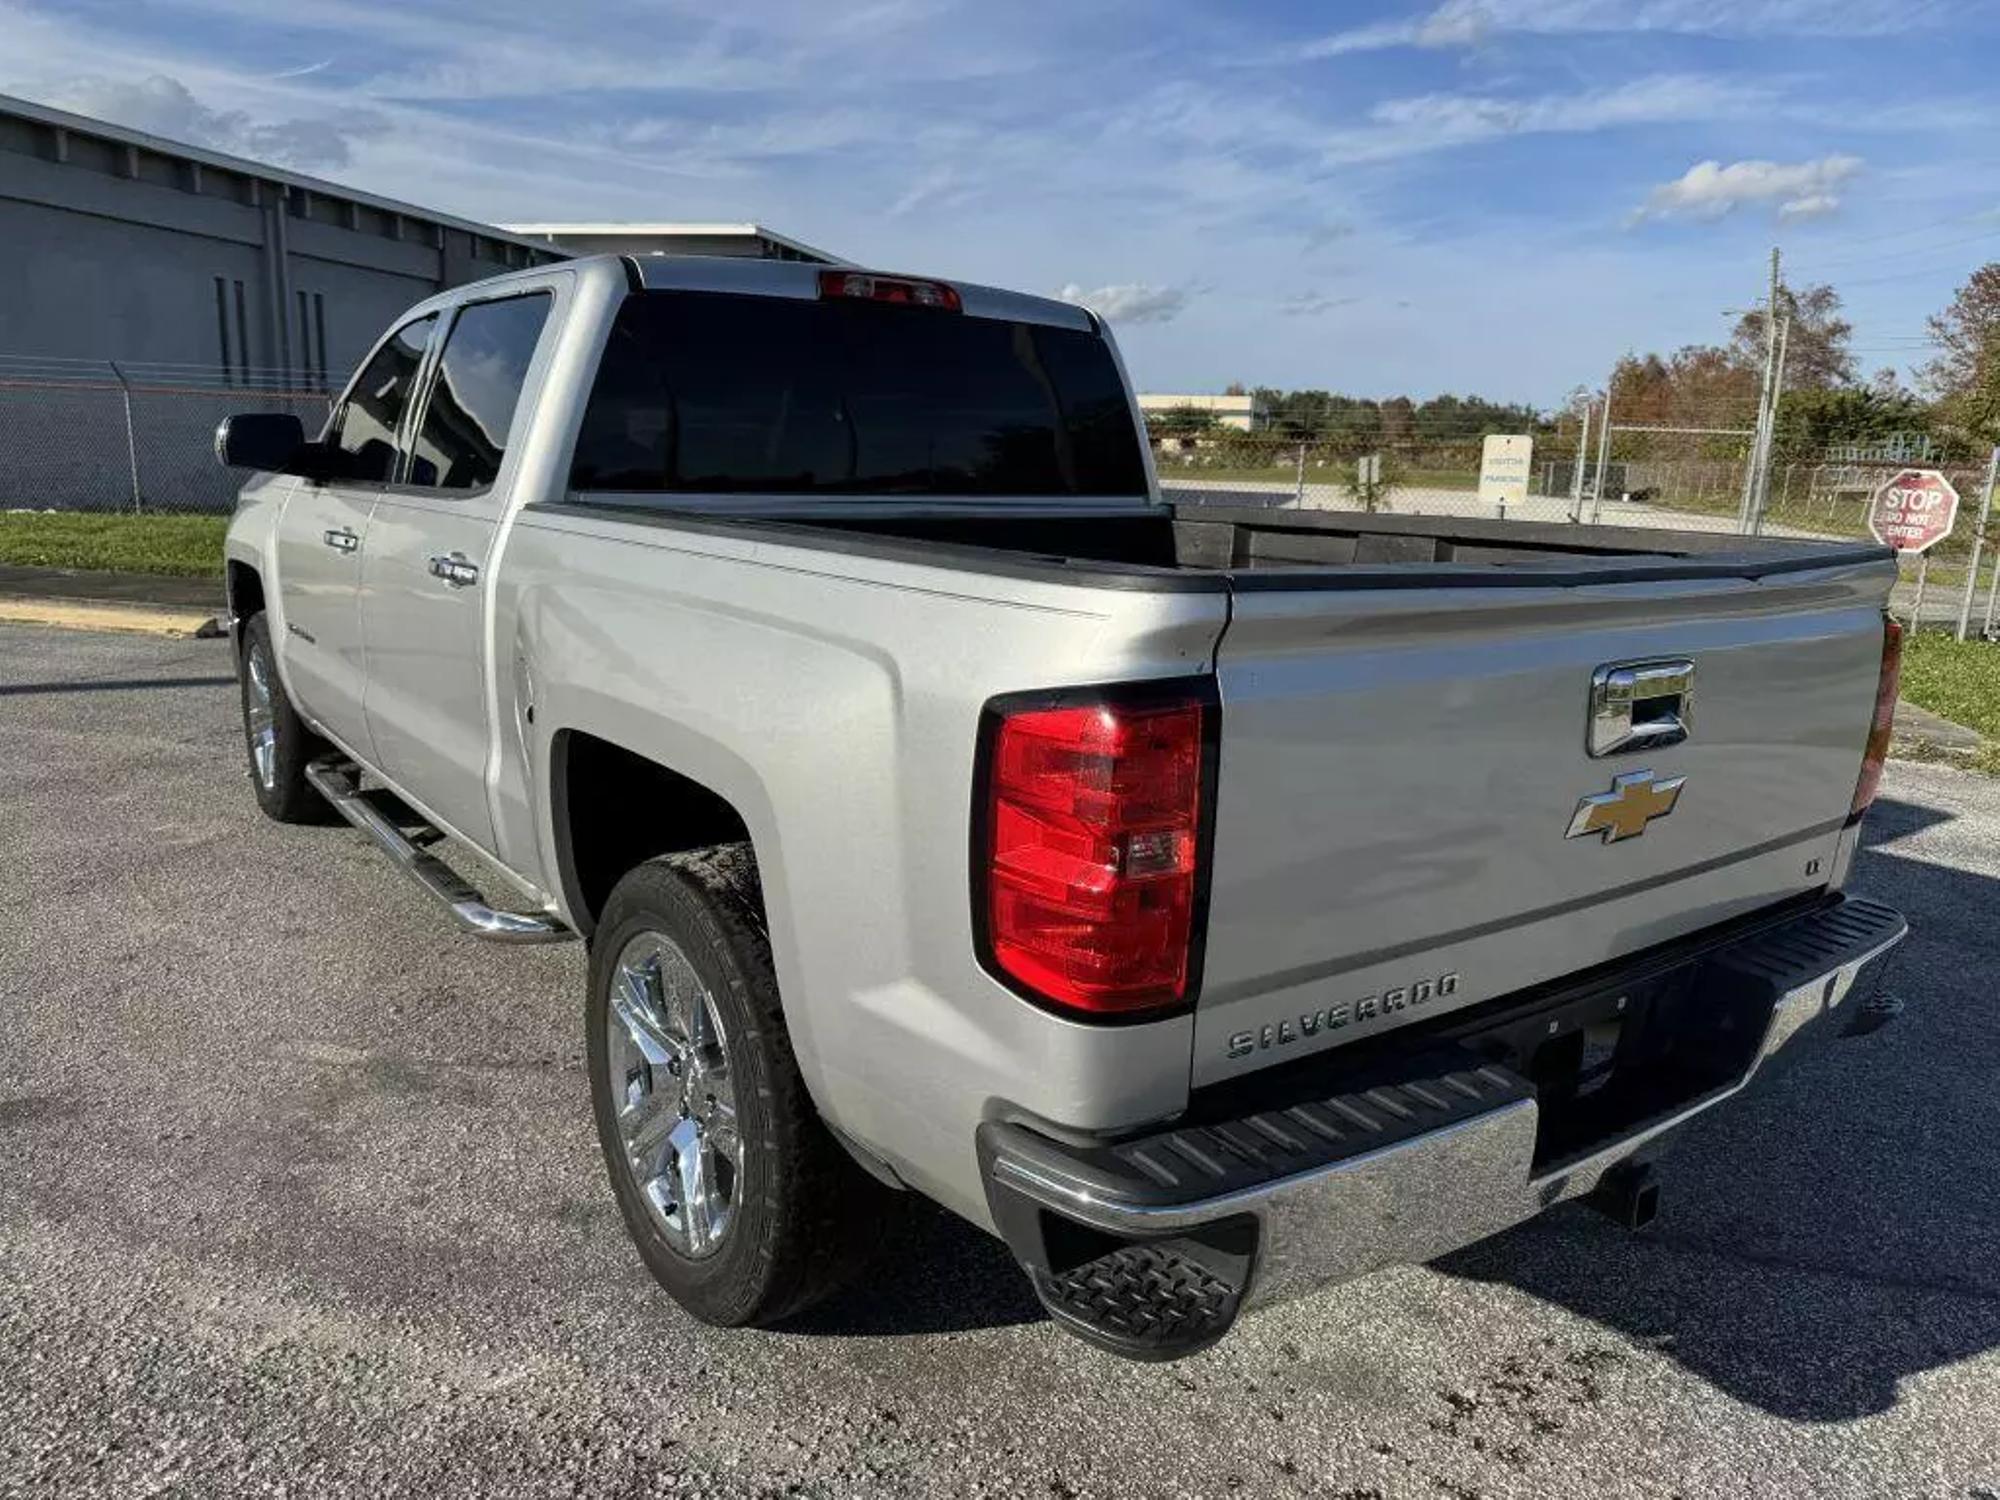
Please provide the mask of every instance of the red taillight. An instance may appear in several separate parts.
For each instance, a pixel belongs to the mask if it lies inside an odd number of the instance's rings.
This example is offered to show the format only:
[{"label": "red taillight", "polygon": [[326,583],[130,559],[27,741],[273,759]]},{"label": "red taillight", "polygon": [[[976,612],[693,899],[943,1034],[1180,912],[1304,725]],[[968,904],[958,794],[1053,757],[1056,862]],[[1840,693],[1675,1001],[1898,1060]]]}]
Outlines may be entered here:
[{"label": "red taillight", "polygon": [[1851,806],[1850,816],[1857,816],[1865,811],[1876,797],[1893,730],[1895,711],[1899,689],[1904,630],[1894,619],[1885,617],[1880,673],[1870,732],[1866,744],[1861,771]]},{"label": "red taillight", "polygon": [[823,299],[849,299],[928,307],[953,312],[962,311],[961,298],[956,289],[945,283],[901,277],[889,277],[858,271],[825,270],[818,275],[819,296]]},{"label": "red taillight", "polygon": [[1035,997],[1088,1016],[1122,1017],[1174,1009],[1189,999],[1201,852],[1204,770],[1210,705],[1193,695],[1183,700],[998,709],[989,731],[980,900],[988,961],[1006,978]]}]

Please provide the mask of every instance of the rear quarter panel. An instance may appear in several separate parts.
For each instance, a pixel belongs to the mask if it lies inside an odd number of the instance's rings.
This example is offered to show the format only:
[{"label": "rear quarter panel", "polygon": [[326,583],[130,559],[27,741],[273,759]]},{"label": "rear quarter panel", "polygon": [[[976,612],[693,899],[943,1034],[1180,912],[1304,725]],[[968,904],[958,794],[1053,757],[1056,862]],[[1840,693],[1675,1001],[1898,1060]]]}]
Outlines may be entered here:
[{"label": "rear quarter panel", "polygon": [[[1075,1128],[1120,1126],[1169,1114],[1185,1106],[1192,1017],[1111,1029],[1072,1024],[1031,1006],[989,977],[976,962],[971,921],[969,819],[978,715],[989,696],[1032,688],[1186,675],[1207,669],[1225,616],[1220,592],[1161,593],[1027,581],[650,524],[529,510],[517,520],[496,606],[502,682],[532,683],[537,722],[511,722],[536,787],[548,788],[550,738],[562,728],[589,732],[675,769],[727,797],[744,817],[756,847],[785,1012],[813,1098],[830,1121],[889,1160],[905,1178],[980,1223],[987,1218],[973,1151],[977,1123],[1009,1105]],[[540,829],[542,885],[558,888],[555,831],[545,815]]]}]

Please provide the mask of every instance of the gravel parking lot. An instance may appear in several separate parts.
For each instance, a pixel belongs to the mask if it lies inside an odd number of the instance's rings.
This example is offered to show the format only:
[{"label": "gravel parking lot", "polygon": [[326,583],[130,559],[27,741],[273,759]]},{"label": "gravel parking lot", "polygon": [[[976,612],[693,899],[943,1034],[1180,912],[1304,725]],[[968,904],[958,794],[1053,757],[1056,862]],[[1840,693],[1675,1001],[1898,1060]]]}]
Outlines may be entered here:
[{"label": "gravel parking lot", "polygon": [[627,1245],[595,1157],[581,1055],[581,949],[498,949],[452,934],[350,830],[277,828],[258,817],[244,779],[225,644],[0,628],[0,1493],[935,1495],[1704,1496],[2000,1496],[2000,783],[1937,766],[1894,765],[1856,884],[1910,912],[1917,928],[1889,979],[1911,1010],[1883,1034],[1843,1044],[1695,1127],[1665,1164],[1661,1223],[1633,1236],[1574,1206],[1428,1268],[1392,1272],[1253,1318],[1212,1353],[1164,1368],[1115,1362],[1052,1329],[999,1245],[935,1212],[916,1211],[868,1285],[789,1332],[723,1334],[691,1324],[651,1283]]}]

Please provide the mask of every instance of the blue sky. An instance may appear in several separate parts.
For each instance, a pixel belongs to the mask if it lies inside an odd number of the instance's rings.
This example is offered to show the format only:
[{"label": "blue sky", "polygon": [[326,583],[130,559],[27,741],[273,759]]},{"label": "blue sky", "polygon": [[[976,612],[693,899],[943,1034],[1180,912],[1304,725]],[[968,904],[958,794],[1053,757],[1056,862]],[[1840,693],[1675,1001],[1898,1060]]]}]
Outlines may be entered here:
[{"label": "blue sky", "polygon": [[0,0],[0,90],[236,151],[479,219],[753,219],[857,261],[1087,299],[1110,315],[1142,388],[1206,391],[1232,380],[1373,394],[1469,392],[1551,406],[1625,352],[1717,340],[1759,290],[1769,246],[1782,244],[1796,281],[1830,279],[1847,297],[1864,368],[1921,364],[1923,322],[1973,267],[2000,254],[2000,7],[1976,0],[1452,0],[1442,4],[1089,3],[1085,0],[738,0],[734,2],[327,0],[289,8],[254,0]]}]

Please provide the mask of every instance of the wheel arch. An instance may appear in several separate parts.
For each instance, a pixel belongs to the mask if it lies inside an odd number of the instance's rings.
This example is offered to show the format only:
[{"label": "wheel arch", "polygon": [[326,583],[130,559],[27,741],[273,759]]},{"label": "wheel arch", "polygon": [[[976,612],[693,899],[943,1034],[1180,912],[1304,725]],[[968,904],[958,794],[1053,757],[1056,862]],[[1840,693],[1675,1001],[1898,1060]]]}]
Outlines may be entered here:
[{"label": "wheel arch", "polygon": [[651,755],[644,754],[617,740],[582,728],[559,729],[550,740],[548,791],[555,871],[572,925],[588,939],[612,890],[625,873],[651,858],[734,842],[748,842],[759,861],[759,896],[769,921],[771,901],[761,862],[768,852],[768,839],[759,838],[748,815],[734,796]]},{"label": "wheel arch", "polygon": [[232,558],[225,563],[225,589],[228,618],[232,640],[240,642],[242,626],[254,615],[267,609],[263,578],[259,570],[250,563]]}]

